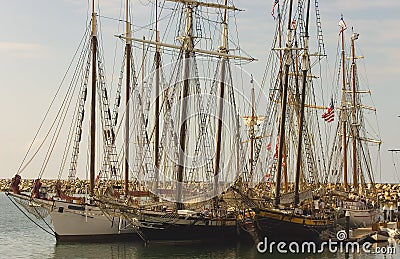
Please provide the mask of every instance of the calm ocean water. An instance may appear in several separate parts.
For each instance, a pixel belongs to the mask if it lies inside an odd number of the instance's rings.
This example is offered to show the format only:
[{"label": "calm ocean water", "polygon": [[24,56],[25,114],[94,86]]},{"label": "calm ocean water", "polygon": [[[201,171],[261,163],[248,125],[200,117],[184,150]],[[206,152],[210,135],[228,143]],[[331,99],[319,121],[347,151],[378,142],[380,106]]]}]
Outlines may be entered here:
[{"label": "calm ocean water", "polygon": [[[42,230],[24,216],[11,202],[4,193],[0,193],[0,258],[268,258],[305,258],[309,259],[348,258],[366,259],[377,258],[400,258],[400,245],[394,242],[388,243],[381,243],[378,247],[393,246],[396,248],[396,254],[389,254],[383,255],[360,253],[349,254],[341,253],[330,253],[328,250],[321,254],[281,254],[275,253],[271,255],[267,253],[261,254],[258,252],[255,245],[247,244],[194,244],[177,245],[175,244],[153,244],[151,243],[146,246],[140,242],[93,243],[76,243],[56,244],[55,238]],[[370,249],[374,250],[376,245]]]}]

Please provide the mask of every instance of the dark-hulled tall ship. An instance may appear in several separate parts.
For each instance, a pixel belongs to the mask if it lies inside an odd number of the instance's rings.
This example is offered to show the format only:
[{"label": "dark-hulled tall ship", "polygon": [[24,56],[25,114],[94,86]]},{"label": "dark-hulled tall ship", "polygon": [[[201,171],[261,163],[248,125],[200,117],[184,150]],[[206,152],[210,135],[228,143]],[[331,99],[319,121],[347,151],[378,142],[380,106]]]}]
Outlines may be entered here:
[{"label": "dark-hulled tall ship", "polygon": [[[238,110],[231,66],[231,60],[238,62],[251,62],[254,58],[234,54],[235,49],[230,49],[229,20],[239,9],[231,5],[225,0],[223,4],[188,0],[167,1],[162,11],[157,11],[158,4],[156,4],[155,40],[150,40],[121,36],[124,40],[145,45],[150,51],[154,51],[154,61],[150,75],[145,79],[147,87],[138,99],[142,107],[142,113],[135,122],[137,131],[132,134],[134,139],[140,139],[137,155],[133,160],[138,162],[132,169],[137,169],[140,179],[154,195],[154,199],[150,201],[140,201],[137,209],[122,213],[139,227],[139,234],[145,241],[193,241],[230,240],[249,235],[241,230],[237,222],[238,207],[232,193],[227,192],[229,185],[237,175],[239,170],[238,117]],[[159,40],[158,19],[161,12],[166,10],[173,10],[173,17],[180,17],[179,22],[171,21],[171,25],[166,30],[176,29],[174,36],[181,44],[164,43]],[[216,37],[215,32],[221,32],[222,38]],[[147,102],[153,105],[146,108]],[[141,111],[139,106],[136,112]]]},{"label": "dark-hulled tall ship", "polygon": [[[329,108],[317,105],[317,90],[312,80],[318,77],[311,75],[311,68],[325,56],[323,39],[318,7],[318,1],[315,2],[317,29],[317,45],[311,45],[318,48],[317,54],[309,55],[309,26],[311,3],[307,1],[298,2],[295,12],[293,0],[282,3],[275,1],[274,8],[278,10],[276,19],[277,25],[271,54],[269,55],[265,79],[270,75],[270,81],[265,80],[262,84],[271,84],[269,95],[270,101],[267,107],[264,121],[260,128],[261,134],[257,137],[254,133],[254,126],[258,123],[250,123],[250,131],[250,152],[254,151],[249,162],[250,172],[247,184],[234,186],[233,189],[243,197],[247,197],[249,208],[255,213],[250,222],[255,228],[259,240],[266,239],[279,241],[320,241],[324,232],[334,231],[335,223],[335,210],[326,200],[324,187],[325,177],[325,157],[320,128],[320,116],[316,111]],[[286,21],[286,38],[281,31]],[[267,162],[261,161],[260,157],[267,157]],[[253,111],[252,120],[257,120]]]}]

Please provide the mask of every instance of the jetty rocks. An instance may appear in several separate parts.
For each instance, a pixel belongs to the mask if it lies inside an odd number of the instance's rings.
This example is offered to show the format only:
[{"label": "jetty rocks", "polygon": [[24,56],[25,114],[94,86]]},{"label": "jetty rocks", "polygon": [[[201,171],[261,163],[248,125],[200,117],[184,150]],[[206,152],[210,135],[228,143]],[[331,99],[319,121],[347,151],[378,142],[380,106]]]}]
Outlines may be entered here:
[{"label": "jetty rocks", "polygon": [[377,195],[379,202],[384,203],[395,203],[400,202],[400,184],[383,184],[379,183],[375,185],[377,191]]},{"label": "jetty rocks", "polygon": [[[84,180],[80,180],[79,179],[72,181],[64,180],[60,180],[62,184],[62,190],[64,191],[68,191],[71,193],[77,194],[81,194],[85,193],[86,187],[90,186],[89,185],[89,182]],[[21,192],[31,192],[32,186],[33,188],[34,179],[22,179],[20,184],[20,188]],[[47,187],[49,192],[55,192],[55,187],[58,180],[48,179],[42,179],[41,182],[42,182],[42,186],[46,186]],[[11,182],[11,179],[3,179],[1,180],[0,181],[0,191],[7,192],[5,191],[10,191],[9,187]]]},{"label": "jetty rocks", "polygon": [[[88,193],[89,187],[89,180],[78,180],[80,179],[72,180],[67,180],[45,179],[41,179],[42,186],[46,186],[49,193],[56,193],[56,185],[57,181],[61,181],[61,189],[64,193],[73,194],[83,194]],[[29,193],[32,189],[35,179],[22,179],[20,184],[20,188],[21,192]],[[10,189],[11,179],[0,179],[0,192],[6,192],[11,191]],[[143,188],[143,186],[139,187],[138,181],[129,182],[129,188],[138,190]],[[106,190],[102,187],[99,187],[103,181],[99,181],[95,188],[95,192],[103,193]],[[122,181],[118,182],[113,180],[112,184],[122,186]]]}]

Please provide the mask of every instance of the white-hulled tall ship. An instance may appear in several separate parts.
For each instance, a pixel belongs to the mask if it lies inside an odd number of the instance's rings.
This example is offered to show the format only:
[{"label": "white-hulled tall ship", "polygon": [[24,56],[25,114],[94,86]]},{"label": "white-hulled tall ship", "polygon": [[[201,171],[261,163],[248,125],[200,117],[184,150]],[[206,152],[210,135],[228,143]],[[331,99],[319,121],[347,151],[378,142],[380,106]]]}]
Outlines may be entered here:
[{"label": "white-hulled tall ship", "polygon": [[[355,55],[356,48],[355,44],[359,36],[357,32],[352,32],[351,38],[350,51],[351,55],[346,58],[345,43],[345,30],[348,28],[342,16],[339,22],[341,47],[340,56],[341,65],[340,70],[341,94],[341,100],[339,116],[340,122],[337,127],[334,144],[332,149],[329,166],[329,171],[332,172],[332,177],[338,183],[342,182],[342,185],[338,184],[336,190],[331,193],[336,197],[337,209],[343,216],[346,212],[350,212],[350,227],[363,227],[370,226],[379,221],[379,206],[376,194],[375,183],[375,176],[379,168],[371,162],[375,160],[373,157],[380,157],[378,152],[381,142],[377,131],[376,118],[376,109],[367,103],[361,103],[368,101],[365,97],[371,95],[371,91],[367,89],[360,89],[361,83],[367,81],[359,78],[356,60],[363,57]],[[339,217],[338,223],[344,225],[345,221],[343,217]],[[350,184],[349,171],[351,171],[352,184]],[[377,147],[376,151],[373,151],[373,146]]]},{"label": "white-hulled tall ship", "polygon": [[[49,225],[45,219],[49,216],[53,228],[46,231],[55,235],[57,241],[84,241],[113,240],[126,237],[137,238],[137,228],[121,216],[110,215],[107,211],[118,212],[118,208],[112,208],[99,200],[106,199],[116,200],[119,195],[129,196],[128,184],[129,180],[127,163],[125,163],[125,180],[121,180],[116,146],[118,114],[121,97],[118,90],[112,115],[110,109],[109,90],[106,85],[104,63],[99,42],[97,20],[97,15],[95,11],[95,0],[91,5],[92,10],[91,20],[79,49],[81,53],[73,57],[77,65],[72,76],[61,105],[56,116],[41,145],[32,157],[18,172],[12,180],[11,187],[12,192],[6,194],[12,201]],[[43,186],[41,181],[54,148],[63,132],[68,132],[63,158],[59,163],[60,169],[58,177],[59,181],[53,186]],[[46,140],[50,143],[42,167],[30,193],[21,192],[19,185],[21,181],[21,172],[27,168],[32,159],[38,154]],[[79,153],[83,153],[80,147],[85,131],[89,132],[88,149],[87,153],[89,157],[87,164],[79,166]],[[131,49],[128,41],[126,47],[127,93],[126,98],[128,104],[130,92]],[[89,172],[89,189],[80,181],[75,180],[77,170],[84,170],[86,166]],[[68,181],[60,181],[67,161],[67,154],[72,156],[69,169]],[[66,186],[79,187],[82,194],[76,195],[68,192],[61,182],[67,182]],[[96,173],[100,155],[97,150],[101,147],[103,151],[103,162],[100,170]],[[129,4],[126,0],[126,26],[128,36],[130,31],[130,26],[128,12]],[[72,123],[65,123],[69,115],[72,119]],[[85,110],[90,110],[90,116],[85,116]],[[77,107],[70,107],[74,100]],[[88,100],[90,107],[85,109]],[[56,94],[53,101],[59,98]],[[55,175],[47,177],[55,179]],[[121,189],[126,192],[120,194]]]}]

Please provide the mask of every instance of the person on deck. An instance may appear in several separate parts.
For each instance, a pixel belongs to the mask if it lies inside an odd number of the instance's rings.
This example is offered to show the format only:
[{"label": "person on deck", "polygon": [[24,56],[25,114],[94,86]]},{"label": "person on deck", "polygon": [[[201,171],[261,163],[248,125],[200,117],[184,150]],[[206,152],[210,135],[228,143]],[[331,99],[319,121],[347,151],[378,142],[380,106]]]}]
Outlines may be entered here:
[{"label": "person on deck", "polygon": [[40,198],[40,189],[42,185],[41,181],[39,180],[41,179],[36,179],[34,183],[34,186],[32,192],[32,197],[35,198]]},{"label": "person on deck", "polygon": [[14,194],[21,194],[19,187],[19,185],[21,181],[21,176],[17,174],[12,178],[11,182],[10,187],[12,190]]}]

